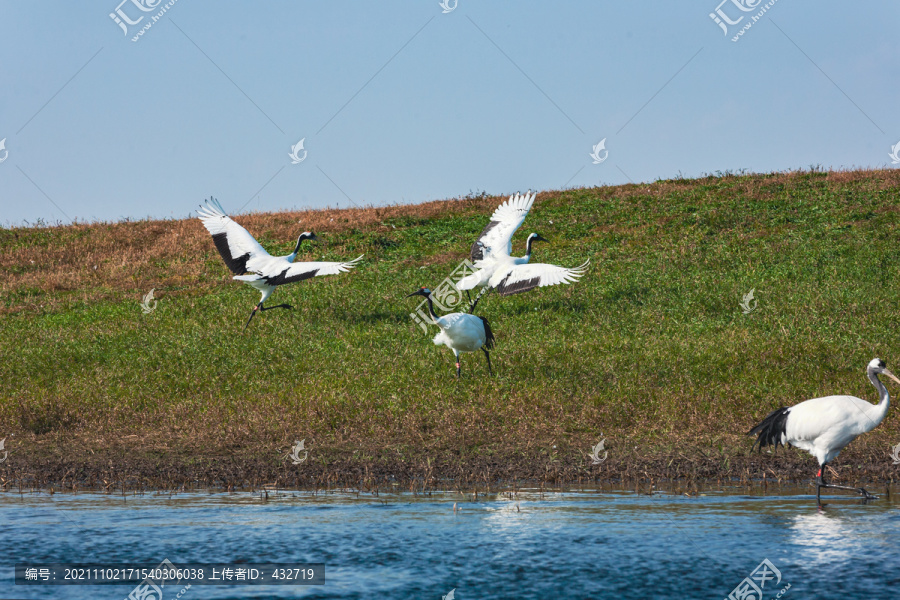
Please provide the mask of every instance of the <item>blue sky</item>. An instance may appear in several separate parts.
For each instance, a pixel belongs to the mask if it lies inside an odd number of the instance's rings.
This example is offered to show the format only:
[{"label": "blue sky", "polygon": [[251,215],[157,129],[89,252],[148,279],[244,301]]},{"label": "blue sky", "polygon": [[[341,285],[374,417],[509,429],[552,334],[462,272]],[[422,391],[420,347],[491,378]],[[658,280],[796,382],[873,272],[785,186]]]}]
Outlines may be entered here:
[{"label": "blue sky", "polygon": [[[900,61],[897,43],[900,3],[803,2],[778,0],[734,43],[731,38],[766,2],[742,0],[673,2],[499,2],[460,0],[445,14],[437,0],[406,2],[247,2],[177,0],[139,39],[130,40],[167,2],[154,0],[31,3],[1,0],[0,135],[0,224],[185,216],[212,194],[231,212],[420,202],[484,191],[492,194],[645,181],[739,169],[761,172],[819,165],[836,168],[893,166],[889,153],[900,138]],[[745,18],[726,33],[708,16],[718,8],[731,20]],[[132,21],[145,17],[125,32],[108,16],[118,8]],[[306,159],[294,165],[288,153],[303,138]],[[591,148],[605,137],[604,161],[594,165]],[[136,7],[142,2],[156,7],[147,13]]]}]

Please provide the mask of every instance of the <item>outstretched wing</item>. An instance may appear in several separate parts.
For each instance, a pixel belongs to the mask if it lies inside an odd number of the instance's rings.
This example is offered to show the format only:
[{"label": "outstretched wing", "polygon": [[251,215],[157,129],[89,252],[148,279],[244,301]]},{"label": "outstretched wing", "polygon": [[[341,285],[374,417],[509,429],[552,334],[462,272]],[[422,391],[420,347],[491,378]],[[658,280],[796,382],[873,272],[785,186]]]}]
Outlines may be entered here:
[{"label": "outstretched wing", "polygon": [[523,223],[534,201],[535,194],[529,194],[521,195],[512,196],[495,210],[489,222],[472,246],[470,255],[472,262],[494,256],[509,256],[512,250],[511,241],[513,234]]},{"label": "outstretched wing", "polygon": [[506,276],[496,287],[499,294],[504,296],[527,291],[535,288],[560,284],[567,284],[575,282],[586,272],[589,262],[587,261],[578,267],[568,268],[547,264],[528,264],[518,265],[511,269]]},{"label": "outstretched wing", "polygon": [[363,255],[355,259],[345,262],[305,262],[293,263],[288,267],[276,273],[261,273],[261,277],[270,285],[278,286],[303,280],[318,276],[333,275],[348,271],[357,265],[355,264],[362,259]]},{"label": "outstretched wing", "polygon": [[219,202],[211,197],[198,211],[199,218],[212,236],[214,242],[227,267],[236,275],[241,275],[248,272],[247,265],[248,261],[255,258],[266,258],[270,256],[247,230],[228,217]]}]

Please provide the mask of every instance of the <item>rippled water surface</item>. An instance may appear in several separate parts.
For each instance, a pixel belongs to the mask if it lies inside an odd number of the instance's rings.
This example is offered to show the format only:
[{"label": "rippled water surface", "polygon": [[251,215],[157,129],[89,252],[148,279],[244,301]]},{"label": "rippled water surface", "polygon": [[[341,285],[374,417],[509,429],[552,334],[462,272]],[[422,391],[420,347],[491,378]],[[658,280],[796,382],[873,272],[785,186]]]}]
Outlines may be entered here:
[{"label": "rippled water surface", "polygon": [[[0,493],[0,598],[125,598],[135,586],[15,586],[12,566],[19,561],[118,563],[125,561],[157,564],[166,558],[175,563],[248,562],[309,562],[326,564],[325,586],[195,586],[183,593],[183,600],[230,598],[440,598],[454,588],[457,600],[496,598],[725,598],[766,558],[781,572],[781,582],[766,581],[764,598],[773,598],[788,585],[781,598],[895,598],[900,588],[900,505],[895,496],[864,504],[850,496],[832,496],[821,512],[806,489],[780,495],[754,496],[713,492],[699,496],[582,490],[541,494],[535,491],[479,496],[476,502],[457,493],[379,495],[338,493],[278,492],[266,500],[257,493],[216,493],[152,494],[124,497],[95,494]],[[462,508],[454,515],[454,501]]]}]

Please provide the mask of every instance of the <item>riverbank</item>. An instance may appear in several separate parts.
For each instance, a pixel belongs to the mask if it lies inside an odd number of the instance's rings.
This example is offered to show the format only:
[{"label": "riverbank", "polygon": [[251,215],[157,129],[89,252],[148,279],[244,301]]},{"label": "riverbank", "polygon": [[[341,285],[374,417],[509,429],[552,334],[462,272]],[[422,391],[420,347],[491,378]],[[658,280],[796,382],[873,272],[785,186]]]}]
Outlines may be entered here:
[{"label": "riverbank", "polygon": [[[237,453],[223,449],[211,452],[185,449],[147,450],[158,445],[151,441],[133,439],[109,448],[70,438],[65,442],[79,444],[73,447],[53,442],[19,445],[21,451],[0,466],[0,491],[39,489],[58,491],[98,490],[116,493],[165,489],[207,489],[238,490],[272,488],[307,489],[347,488],[367,492],[406,491],[419,492],[438,489],[484,490],[503,488],[597,484],[616,485],[649,490],[653,485],[688,490],[710,486],[733,485],[755,486],[795,483],[812,485],[817,465],[814,459],[797,450],[748,454],[749,440],[736,440],[732,448],[700,448],[693,446],[647,448],[633,445],[634,440],[609,443],[607,459],[595,466],[582,447],[512,449],[488,455],[467,455],[454,448],[436,448],[423,452],[395,449],[379,454],[347,450],[343,447],[314,448],[302,463],[293,464],[289,449],[265,448],[266,453]],[[873,490],[898,483],[898,468],[891,460],[884,435],[876,435],[866,443],[862,442],[844,452],[835,463],[829,479],[844,485],[871,485]]]}]

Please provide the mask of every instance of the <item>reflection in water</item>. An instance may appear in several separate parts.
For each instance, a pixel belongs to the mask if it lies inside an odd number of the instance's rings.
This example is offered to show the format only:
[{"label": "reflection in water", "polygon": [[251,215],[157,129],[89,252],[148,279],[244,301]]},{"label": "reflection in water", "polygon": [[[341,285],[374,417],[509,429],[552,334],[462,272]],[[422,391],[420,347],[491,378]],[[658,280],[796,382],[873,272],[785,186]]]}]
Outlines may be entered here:
[{"label": "reflection in water", "polygon": [[862,539],[858,532],[858,528],[847,523],[845,518],[835,511],[825,510],[803,515],[799,515],[794,518],[791,527],[791,542],[805,550],[812,561],[817,562],[843,561],[852,557],[860,548],[862,544]]},{"label": "reflection in water", "polygon": [[[893,546],[896,542],[896,529],[898,518],[896,508],[885,516],[887,522],[874,521],[869,517],[880,512],[878,507],[873,503],[866,504],[829,505],[823,510],[795,516],[791,525],[789,542],[802,551],[805,558],[812,564],[853,561],[874,551],[887,551],[893,556],[897,556]],[[893,528],[883,525],[893,522]]]}]

